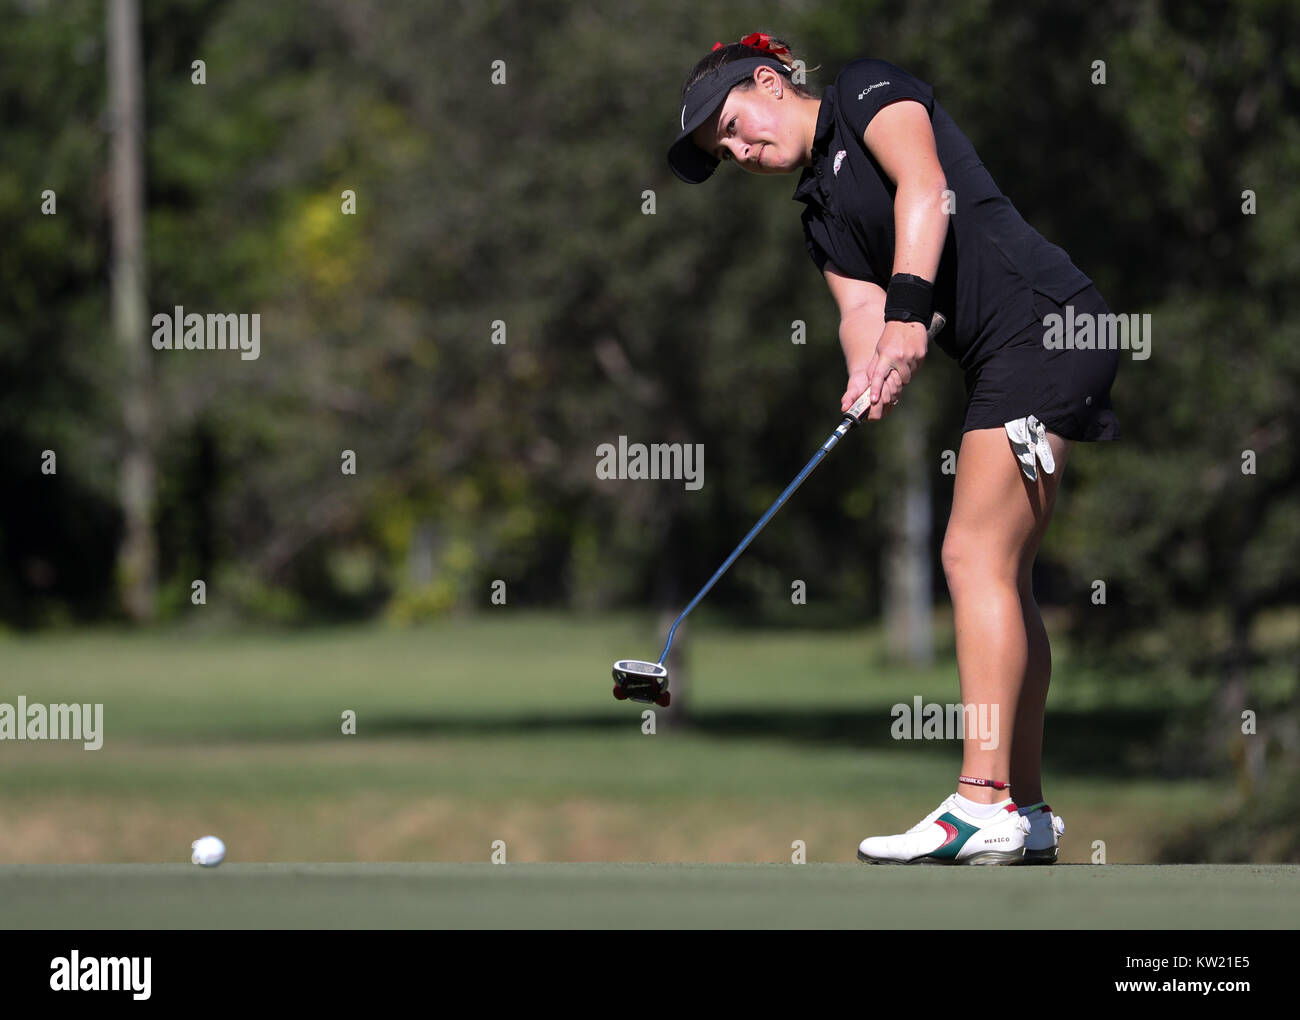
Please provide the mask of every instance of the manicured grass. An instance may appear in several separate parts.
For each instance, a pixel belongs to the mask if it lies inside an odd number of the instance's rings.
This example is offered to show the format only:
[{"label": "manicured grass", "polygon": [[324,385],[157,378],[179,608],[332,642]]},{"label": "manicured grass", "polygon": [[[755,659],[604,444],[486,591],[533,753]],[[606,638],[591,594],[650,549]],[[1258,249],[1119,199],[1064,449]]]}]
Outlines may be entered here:
[{"label": "manicured grass", "polygon": [[[958,699],[951,651],[925,671],[885,665],[878,631],[735,630],[693,619],[685,684],[689,726],[661,712],[655,735],[642,732],[642,707],[613,700],[608,668],[617,657],[656,657],[660,637],[647,618],[585,618],[504,611],[412,629],[369,626],[288,632],[94,631],[0,639],[0,701],[103,703],[104,747],[94,752],[55,742],[0,742],[0,862],[183,862],[191,839],[211,831],[227,839],[232,861],[486,861],[493,840],[506,839],[512,861],[789,861],[794,841],[803,841],[809,861],[851,861],[861,837],[908,828],[953,788],[960,755],[953,740],[893,740],[891,705]],[[1047,794],[1068,825],[1062,860],[1089,862],[1101,851],[1111,863],[1148,861],[1179,826],[1221,811],[1222,791],[1207,781],[1169,781],[1143,775],[1140,755],[1168,708],[1136,684],[1113,684],[1072,673],[1068,653],[1059,648],[1048,725]],[[343,712],[356,712],[356,735],[342,733]]]},{"label": "manicured grass", "polygon": [[769,928],[992,929],[1187,928],[1290,929],[1300,909],[1300,866],[1058,866],[1054,868],[900,868],[847,865],[452,864],[416,865],[224,865],[212,871],[184,865],[85,865],[0,868],[0,901],[5,903],[3,926],[25,928]]},{"label": "manicured grass", "polygon": [[[194,737],[308,736],[338,729],[339,710],[348,707],[385,726],[415,725],[420,719],[523,716],[628,718],[629,708],[608,697],[610,664],[619,657],[657,658],[662,639],[648,620],[622,616],[591,618],[503,611],[411,629],[365,626],[282,632],[215,632],[181,629],[154,632],[86,631],[0,638],[0,699],[104,702],[113,735],[168,740],[182,734]],[[919,696],[945,702],[957,700],[956,667],[949,647],[931,669],[885,667],[877,629],[750,631],[699,623],[688,639],[691,707],[703,711],[884,707]],[[1070,675],[1068,653],[1058,646],[1053,703],[1058,708],[1096,705],[1099,686],[1107,706],[1163,708],[1141,686]]]}]

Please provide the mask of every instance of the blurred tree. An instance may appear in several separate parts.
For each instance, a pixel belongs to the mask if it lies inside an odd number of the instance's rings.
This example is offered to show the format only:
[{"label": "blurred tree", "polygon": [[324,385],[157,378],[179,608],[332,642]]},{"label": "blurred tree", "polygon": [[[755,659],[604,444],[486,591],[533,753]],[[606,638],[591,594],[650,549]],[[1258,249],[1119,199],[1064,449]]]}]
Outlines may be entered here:
[{"label": "blurred tree", "polygon": [[153,513],[156,482],[153,443],[151,350],[146,345],[149,318],[145,311],[146,265],[143,214],[144,187],[142,161],[143,137],[139,13],[136,0],[109,0],[106,9],[107,32],[108,120],[111,139],[110,210],[112,245],[110,272],[114,339],[121,349],[123,369],[123,447],[119,487],[125,530],[118,557],[122,601],[129,616],[136,621],[149,621],[155,614],[157,551]]}]

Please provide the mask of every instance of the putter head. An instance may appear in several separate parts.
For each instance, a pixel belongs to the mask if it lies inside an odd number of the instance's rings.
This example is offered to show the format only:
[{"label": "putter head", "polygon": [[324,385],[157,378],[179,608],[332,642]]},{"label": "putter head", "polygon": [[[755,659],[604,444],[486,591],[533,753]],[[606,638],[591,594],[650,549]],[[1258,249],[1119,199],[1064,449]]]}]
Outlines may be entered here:
[{"label": "putter head", "polygon": [[618,660],[613,667],[612,674],[615,682],[614,695],[617,699],[657,704],[665,707],[669,704],[668,681],[668,670],[660,664],[636,660]]}]

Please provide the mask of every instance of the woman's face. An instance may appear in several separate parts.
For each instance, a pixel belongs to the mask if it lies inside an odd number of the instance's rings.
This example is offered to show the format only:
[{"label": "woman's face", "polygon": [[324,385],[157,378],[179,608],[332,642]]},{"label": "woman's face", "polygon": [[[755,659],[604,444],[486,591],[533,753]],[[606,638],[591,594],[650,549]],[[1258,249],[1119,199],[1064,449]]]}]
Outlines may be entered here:
[{"label": "woman's face", "polygon": [[790,173],[802,166],[804,154],[799,122],[792,115],[794,94],[784,87],[782,76],[769,68],[759,68],[755,88],[732,88],[716,117],[707,121],[692,134],[692,139],[697,146],[724,162],[734,161],[747,171],[758,174]]}]

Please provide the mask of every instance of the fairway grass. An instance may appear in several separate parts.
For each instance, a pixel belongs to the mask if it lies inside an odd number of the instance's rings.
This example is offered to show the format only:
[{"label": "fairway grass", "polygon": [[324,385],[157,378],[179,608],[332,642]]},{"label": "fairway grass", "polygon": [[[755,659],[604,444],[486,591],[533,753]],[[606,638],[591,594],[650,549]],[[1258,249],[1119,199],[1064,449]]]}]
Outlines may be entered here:
[{"label": "fairway grass", "polygon": [[[689,675],[674,677],[674,702],[690,706],[689,726],[660,712],[656,734],[643,731],[643,707],[613,700],[609,667],[619,657],[653,655],[660,637],[649,618],[504,611],[405,629],[374,625],[280,632],[191,628],[54,632],[0,639],[0,701],[103,703],[103,748],[90,752],[71,742],[3,741],[0,751],[0,865],[185,862],[193,839],[212,832],[227,842],[230,866],[251,862],[487,862],[495,840],[505,841],[512,864],[610,861],[788,864],[799,843],[809,863],[851,863],[862,837],[905,830],[954,789],[961,753],[955,740],[893,740],[891,705],[958,698],[951,648],[925,670],[889,665],[878,630],[726,629],[701,616],[683,643]],[[1046,792],[1067,825],[1061,860],[1081,864],[1154,864],[1183,827],[1212,820],[1232,806],[1215,780],[1162,778],[1149,762],[1169,702],[1142,685],[1084,676],[1072,667],[1067,649],[1058,649],[1047,727]],[[343,732],[344,713],[355,713],[355,735]]]},{"label": "fairway grass", "polygon": [[[171,745],[122,741],[93,754],[64,746],[24,745],[7,749],[6,786],[0,794],[0,863],[186,862],[191,840],[212,832],[227,842],[231,862],[328,861],[487,862],[496,840],[505,840],[511,862],[613,861],[787,863],[799,840],[809,862],[854,862],[857,845],[867,835],[904,830],[927,812],[953,781],[946,747],[900,745],[877,749],[762,738],[726,739],[689,733],[648,737],[634,726],[623,731],[569,731],[473,736]],[[1055,785],[1056,806],[1068,822],[1061,853],[1064,862],[1146,863],[1169,833],[1214,802],[1209,784],[1143,781],[1104,785],[1079,777]]]},{"label": "fairway grass", "polygon": [[888,867],[859,865],[469,864],[236,864],[205,871],[189,865],[0,866],[0,898],[4,928],[64,929],[241,928],[548,928],[1161,929],[1294,929],[1300,910],[1300,866],[1204,865],[1158,866],[1065,866],[1032,868]]}]

